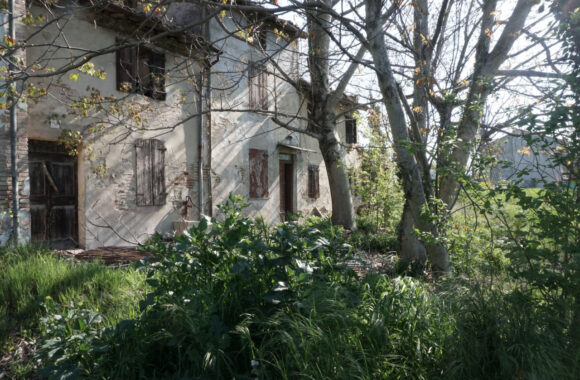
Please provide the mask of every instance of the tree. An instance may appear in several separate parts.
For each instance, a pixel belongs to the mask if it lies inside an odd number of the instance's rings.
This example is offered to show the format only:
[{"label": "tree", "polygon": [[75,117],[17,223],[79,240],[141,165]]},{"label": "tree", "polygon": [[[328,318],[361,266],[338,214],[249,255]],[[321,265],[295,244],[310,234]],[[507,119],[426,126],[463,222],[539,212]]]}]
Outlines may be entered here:
[{"label": "tree", "polygon": [[449,259],[446,248],[438,242],[439,233],[436,226],[422,216],[424,209],[428,207],[426,194],[418,164],[410,149],[411,140],[408,133],[405,115],[397,84],[392,69],[383,35],[382,14],[382,5],[380,0],[367,0],[365,9],[366,17],[366,33],[369,45],[369,50],[372,55],[383,99],[387,112],[394,144],[404,192],[409,211],[413,218],[414,225],[422,232],[432,235],[433,240],[426,242],[427,254],[434,273],[438,275],[449,273]]},{"label": "tree", "polygon": [[[443,200],[447,209],[436,207],[431,212],[452,212],[463,179],[469,175],[471,158],[481,141],[510,126],[514,119],[504,115],[503,123],[488,124],[483,119],[489,97],[501,90],[509,90],[509,83],[520,78],[531,82],[530,88],[537,87],[540,83],[532,78],[561,78],[553,48],[558,43],[549,40],[550,27],[539,33],[533,30],[542,20],[532,20],[529,27],[524,26],[535,1],[517,1],[507,18],[500,19],[498,1],[487,1],[480,5],[473,2],[451,1],[429,4],[425,1],[416,1],[405,7],[395,1],[387,11],[384,3],[374,3],[372,10],[381,14],[376,20],[367,14],[366,24],[377,22],[372,34],[368,27],[366,35],[358,38],[376,39],[383,38],[389,43],[385,46],[381,56],[372,51],[377,76],[386,75],[393,81],[389,86],[383,81],[383,96],[394,100],[397,110],[391,110],[393,120],[409,119],[409,141],[405,143],[411,147],[422,181],[421,186],[427,200],[432,197]],[[412,222],[417,224],[416,218],[410,218],[412,207],[407,203],[402,220],[402,235],[413,243]],[[419,244],[403,245],[402,255],[422,261],[424,254]],[[514,53],[514,43],[519,35],[526,35],[531,41],[526,44],[520,44]],[[542,94],[534,91],[530,95],[528,108],[533,106]],[[400,33],[400,37],[387,29],[379,29],[388,21]],[[544,57],[541,65],[531,68],[525,67],[540,56]],[[384,60],[385,54],[397,57],[396,65]],[[410,175],[415,188],[419,186],[420,180]],[[513,68],[501,70],[500,66],[508,62]],[[413,105],[407,104],[407,98],[413,99]],[[511,112],[519,112],[515,106]],[[431,173],[436,174],[433,181]]]}]

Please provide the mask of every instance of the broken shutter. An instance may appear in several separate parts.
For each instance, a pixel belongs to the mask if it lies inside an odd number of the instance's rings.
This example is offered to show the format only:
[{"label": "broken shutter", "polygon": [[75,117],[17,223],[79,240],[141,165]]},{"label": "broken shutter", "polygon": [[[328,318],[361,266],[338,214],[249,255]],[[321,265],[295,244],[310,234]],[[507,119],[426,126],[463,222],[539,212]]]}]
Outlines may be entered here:
[{"label": "broken shutter", "polygon": [[159,140],[151,140],[152,146],[151,148],[152,152],[152,159],[153,181],[153,192],[152,196],[154,205],[164,205],[166,196],[165,185],[164,165],[165,149],[163,142]]},{"label": "broken shutter", "polygon": [[308,196],[315,199],[319,198],[319,170],[318,166],[311,165],[308,169]]},{"label": "broken shutter", "polygon": [[355,118],[351,115],[350,115],[345,118],[345,125],[346,143],[353,144],[357,143],[357,139],[356,122]]},{"label": "broken shutter", "polygon": [[122,91],[133,91],[137,75],[137,47],[129,47],[123,49],[117,50],[117,71],[117,90]]},{"label": "broken shutter", "polygon": [[164,164],[165,148],[163,142],[159,140],[149,139],[140,139],[135,142],[136,154],[136,202],[138,206],[164,205],[166,198],[165,185]]},{"label": "broken shutter", "polygon": [[250,198],[267,198],[269,194],[268,189],[268,154],[266,150],[250,149],[249,153],[250,191]]}]

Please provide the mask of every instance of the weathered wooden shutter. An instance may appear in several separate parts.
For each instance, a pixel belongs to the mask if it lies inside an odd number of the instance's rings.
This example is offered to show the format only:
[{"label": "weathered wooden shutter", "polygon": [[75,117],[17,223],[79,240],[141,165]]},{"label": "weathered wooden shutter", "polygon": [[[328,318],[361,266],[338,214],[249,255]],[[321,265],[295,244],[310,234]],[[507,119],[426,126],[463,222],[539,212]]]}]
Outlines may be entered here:
[{"label": "weathered wooden shutter", "polygon": [[166,95],[165,86],[165,55],[154,51],[150,51],[149,62],[149,66],[151,78],[151,97],[155,99],[161,100],[165,100]]},{"label": "weathered wooden shutter", "polygon": [[250,198],[265,198],[269,196],[268,185],[268,154],[266,150],[250,149],[249,152],[249,162]]},{"label": "weathered wooden shutter", "polygon": [[265,66],[261,66],[259,76],[259,108],[263,110],[268,110],[268,74]]},{"label": "weathered wooden shutter", "polygon": [[258,81],[255,64],[250,63],[248,70],[249,82],[248,80],[249,103],[249,107],[253,109],[258,107],[258,100],[259,96],[258,91]]},{"label": "weathered wooden shutter", "polygon": [[308,196],[311,198],[317,199],[319,196],[319,170],[318,166],[316,166],[312,165],[308,167]]},{"label": "weathered wooden shutter", "polygon": [[136,202],[137,206],[143,206],[152,205],[152,184],[150,148],[151,144],[151,140],[144,140],[140,139],[135,142],[136,154]]},{"label": "weathered wooden shutter", "polygon": [[255,109],[268,110],[268,94],[267,89],[268,75],[264,66],[254,63],[250,63],[248,71],[249,73],[249,107]]},{"label": "weathered wooden shutter", "polygon": [[[135,86],[137,75],[137,47],[129,47],[123,49],[117,50],[116,57],[117,68],[116,72],[117,86],[117,90],[121,91],[124,90],[133,90]],[[129,83],[128,87],[123,83]]]},{"label": "weathered wooden shutter", "polygon": [[[43,169],[44,163],[43,161],[31,161],[29,163],[30,187],[30,192],[31,204],[30,208],[31,218],[31,240],[35,242],[42,242],[48,240],[47,231],[47,208],[46,204],[47,194],[46,177]],[[40,201],[44,203],[33,202],[35,201]]]},{"label": "weathered wooden shutter", "polygon": [[166,200],[165,175],[164,176],[165,166],[164,159],[166,150],[162,141],[149,139],[140,139],[135,142],[136,154],[136,204],[139,206],[164,205]]},{"label": "weathered wooden shutter", "polygon": [[165,177],[164,172],[165,166],[164,159],[166,150],[162,141],[158,140],[151,140],[152,170],[153,194],[152,194],[154,206],[165,205],[166,198]]},{"label": "weathered wooden shutter", "polygon": [[345,117],[345,125],[346,143],[354,144],[357,143],[356,121],[352,115]]}]

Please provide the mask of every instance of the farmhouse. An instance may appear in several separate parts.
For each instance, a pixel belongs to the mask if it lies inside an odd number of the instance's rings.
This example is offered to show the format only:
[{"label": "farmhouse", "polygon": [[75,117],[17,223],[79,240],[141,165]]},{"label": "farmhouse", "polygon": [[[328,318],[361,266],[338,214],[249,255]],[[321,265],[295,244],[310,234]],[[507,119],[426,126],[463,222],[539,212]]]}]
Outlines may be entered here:
[{"label": "farmhouse", "polygon": [[567,171],[564,166],[555,165],[552,157],[559,149],[563,149],[564,144],[554,139],[547,139],[545,146],[537,143],[533,144],[534,148],[530,147],[530,140],[538,139],[538,136],[522,130],[515,129],[511,134],[500,137],[487,146],[498,159],[498,164],[494,165],[490,170],[490,179],[492,183],[497,183],[501,181],[521,181],[522,186],[527,187],[543,187],[544,182],[549,183],[560,182],[564,180]]},{"label": "farmhouse", "polygon": [[[297,41],[304,34],[292,24],[256,13],[229,12],[225,15],[190,3],[175,3],[158,13],[141,5],[107,2],[98,6],[67,2],[49,6],[41,3],[16,0],[16,14],[29,16],[16,18],[17,39],[28,43],[15,53],[21,61],[20,90],[26,89],[29,97],[16,102],[16,138],[18,226],[18,241],[47,243],[56,248],[141,245],[155,233],[170,237],[181,232],[204,215],[208,215],[232,193],[244,196],[250,216],[262,216],[268,224],[283,221],[288,213],[326,215],[332,210],[324,162],[315,139],[284,128],[281,124],[308,129],[308,93],[288,84],[287,77],[302,83]],[[10,132],[13,127],[8,109],[0,115],[0,241],[2,245],[13,239],[11,156]],[[346,147],[357,146],[356,120],[352,115],[357,100],[345,97],[338,132]],[[356,160],[353,149],[347,162]]]}]

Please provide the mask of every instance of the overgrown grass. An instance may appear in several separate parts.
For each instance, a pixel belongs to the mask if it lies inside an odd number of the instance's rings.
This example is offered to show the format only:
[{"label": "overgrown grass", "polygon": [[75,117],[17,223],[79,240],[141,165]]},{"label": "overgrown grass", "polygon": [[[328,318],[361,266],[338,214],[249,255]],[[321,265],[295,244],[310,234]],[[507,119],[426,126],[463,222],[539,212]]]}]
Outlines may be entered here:
[{"label": "overgrown grass", "polygon": [[58,257],[45,248],[33,246],[26,246],[17,248],[5,248],[0,251],[0,267],[2,271],[0,275],[0,351],[7,353],[16,340],[24,338],[34,338],[38,333],[40,319],[47,314],[65,314],[70,310],[76,308],[85,308],[97,311],[104,316],[101,326],[114,325],[123,319],[136,317],[139,309],[138,304],[146,289],[145,274],[131,268],[123,269],[109,268],[98,262],[87,263]]}]

